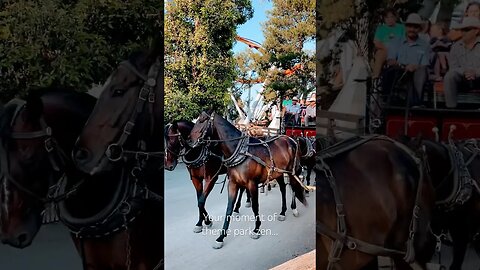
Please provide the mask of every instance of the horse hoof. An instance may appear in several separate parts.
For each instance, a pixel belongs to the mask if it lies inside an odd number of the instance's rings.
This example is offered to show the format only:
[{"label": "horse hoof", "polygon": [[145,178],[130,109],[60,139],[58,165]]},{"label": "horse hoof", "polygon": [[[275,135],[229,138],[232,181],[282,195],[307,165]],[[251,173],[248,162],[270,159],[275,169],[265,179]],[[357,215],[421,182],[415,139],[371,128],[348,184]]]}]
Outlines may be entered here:
[{"label": "horse hoof", "polygon": [[279,215],[278,218],[279,221],[285,221],[286,217],[285,215]]},{"label": "horse hoof", "polygon": [[306,192],[305,195],[305,197],[310,197],[309,192]]},{"label": "horse hoof", "polygon": [[251,233],[250,237],[253,239],[259,239],[260,237],[260,233],[256,232],[258,233],[252,232]]},{"label": "horse hoof", "polygon": [[207,228],[211,228],[213,226],[213,222],[211,222],[208,224],[205,223],[205,221],[203,222],[205,227]]},{"label": "horse hoof", "polygon": [[298,217],[299,215],[299,213],[297,209],[293,209],[292,212],[293,210],[293,216]]},{"label": "horse hoof", "polygon": [[251,202],[247,202],[245,206],[246,208],[250,208],[251,206]]},{"label": "horse hoof", "polygon": [[239,215],[239,212],[233,211],[232,215],[237,216]]},{"label": "horse hoof", "polygon": [[198,233],[202,232],[202,228],[204,227],[200,226],[195,226],[193,230],[194,233]]},{"label": "horse hoof", "polygon": [[223,242],[221,242],[215,241],[214,245],[213,246],[214,249],[219,249],[223,247]]}]

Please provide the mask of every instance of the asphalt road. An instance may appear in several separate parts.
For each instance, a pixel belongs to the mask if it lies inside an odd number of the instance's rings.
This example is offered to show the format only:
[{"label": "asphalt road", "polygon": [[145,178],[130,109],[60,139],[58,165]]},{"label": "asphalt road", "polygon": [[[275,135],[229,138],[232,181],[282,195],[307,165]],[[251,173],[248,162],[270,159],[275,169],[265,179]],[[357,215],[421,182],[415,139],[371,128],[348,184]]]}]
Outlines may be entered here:
[{"label": "asphalt road", "polygon": [[0,245],[0,269],[5,270],[82,270],[81,261],[76,251],[68,232],[62,224],[53,224],[43,226],[34,240],[31,246],[24,249],[16,249],[6,245]]},{"label": "asphalt road", "polygon": [[[245,194],[240,211],[240,216],[232,221],[230,227],[232,234],[226,238],[223,248],[217,250],[212,248],[218,231],[222,226],[226,208],[227,198],[226,188],[220,195],[221,185],[216,185],[209,197],[206,204],[207,211],[214,218],[214,226],[208,230],[204,229],[201,233],[194,233],[193,229],[198,219],[198,211],[195,190],[189,177],[188,172],[182,163],[172,172],[165,172],[165,221],[165,255],[166,269],[170,270],[209,269],[239,269],[258,270],[269,269],[302,254],[309,252],[315,248],[315,195],[306,198],[310,204],[307,208],[297,202],[297,206],[300,216],[294,217],[289,206],[291,197],[290,187],[287,187],[287,216],[285,221],[274,220],[275,214],[281,211],[281,196],[278,186],[266,194],[260,194],[260,215],[264,217],[261,228],[265,230],[263,235],[257,240],[251,239],[248,234],[249,229],[254,229],[253,213],[251,208],[245,208]],[[221,176],[220,183],[225,177]]]}]

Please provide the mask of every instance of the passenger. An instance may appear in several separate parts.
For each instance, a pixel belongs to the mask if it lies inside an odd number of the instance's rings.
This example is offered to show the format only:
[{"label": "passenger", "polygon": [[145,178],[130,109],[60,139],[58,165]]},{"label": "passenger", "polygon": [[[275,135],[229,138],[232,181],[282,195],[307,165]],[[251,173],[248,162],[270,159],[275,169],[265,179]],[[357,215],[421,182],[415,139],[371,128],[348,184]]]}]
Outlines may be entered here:
[{"label": "passenger", "polygon": [[421,105],[424,85],[427,79],[427,66],[429,62],[429,58],[430,46],[425,40],[419,37],[419,32],[421,31],[423,22],[420,16],[416,13],[412,13],[408,17],[405,23],[406,27],[406,35],[391,41],[388,50],[388,58],[387,62],[389,69],[385,71],[383,86],[384,91],[390,92],[396,83],[402,83],[397,79],[402,78],[406,79],[410,89],[416,91],[412,91],[411,104],[415,106]]},{"label": "passenger", "polygon": [[457,93],[460,88],[471,90],[480,87],[480,39],[478,36],[480,32],[480,20],[473,17],[466,17],[463,21],[460,27],[462,34],[462,40],[453,44],[450,53],[449,61],[450,69],[446,74],[444,79],[445,97],[445,101],[447,108],[456,108],[457,104]]},{"label": "passenger", "polygon": [[374,38],[374,44],[376,49],[374,67],[372,76],[374,79],[379,77],[383,66],[387,58],[387,49],[390,41],[396,37],[403,37],[405,34],[405,28],[403,24],[397,22],[397,17],[395,9],[386,9],[383,16],[384,20],[384,24],[377,27]]},{"label": "passenger", "polygon": [[433,72],[433,81],[442,81],[443,75],[447,72],[448,68],[448,64],[447,57],[453,43],[448,39],[446,35],[448,31],[447,28],[447,24],[442,22],[437,23],[433,24],[430,30],[430,38],[431,53],[432,51],[431,58],[430,67]]}]

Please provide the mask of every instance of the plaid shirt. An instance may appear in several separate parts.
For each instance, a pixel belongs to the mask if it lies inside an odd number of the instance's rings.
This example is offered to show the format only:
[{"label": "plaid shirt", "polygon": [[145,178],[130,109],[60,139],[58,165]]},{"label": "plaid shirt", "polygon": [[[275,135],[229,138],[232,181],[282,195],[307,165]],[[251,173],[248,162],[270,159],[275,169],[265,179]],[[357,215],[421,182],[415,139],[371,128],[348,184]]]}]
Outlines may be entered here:
[{"label": "plaid shirt", "polygon": [[478,37],[472,49],[467,49],[463,40],[457,42],[453,44],[451,50],[449,54],[449,60],[448,58],[450,69],[455,70],[461,73],[463,73],[465,69],[474,69],[477,77],[480,76],[480,37]]}]

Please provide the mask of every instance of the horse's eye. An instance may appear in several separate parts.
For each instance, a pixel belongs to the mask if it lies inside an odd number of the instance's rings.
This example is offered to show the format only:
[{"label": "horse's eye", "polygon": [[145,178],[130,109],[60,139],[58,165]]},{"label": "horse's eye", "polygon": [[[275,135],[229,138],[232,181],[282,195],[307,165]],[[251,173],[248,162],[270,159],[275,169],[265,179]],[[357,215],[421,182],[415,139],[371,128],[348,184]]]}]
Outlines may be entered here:
[{"label": "horse's eye", "polygon": [[113,91],[113,95],[111,96],[115,97],[118,96],[122,96],[126,91],[125,89],[116,89]]}]

